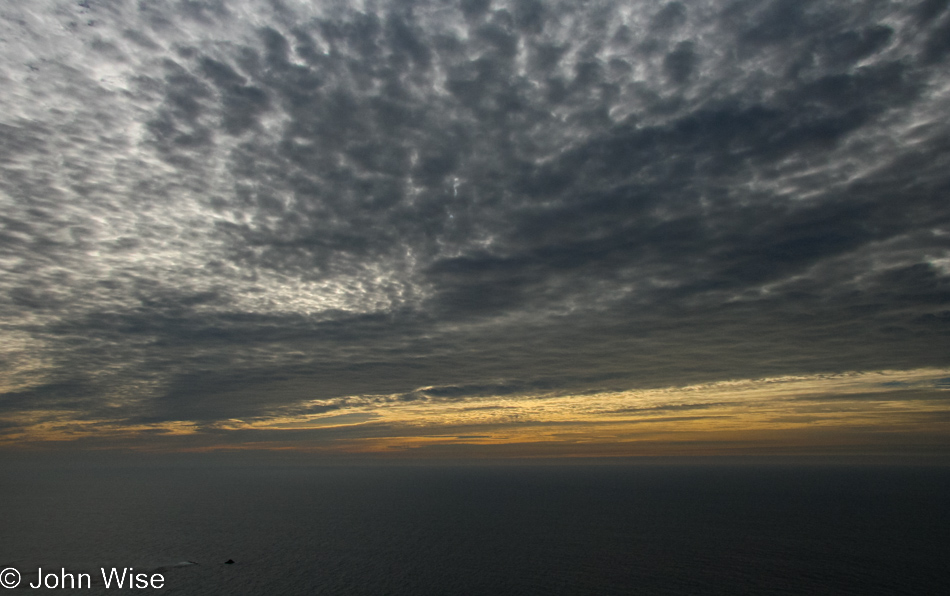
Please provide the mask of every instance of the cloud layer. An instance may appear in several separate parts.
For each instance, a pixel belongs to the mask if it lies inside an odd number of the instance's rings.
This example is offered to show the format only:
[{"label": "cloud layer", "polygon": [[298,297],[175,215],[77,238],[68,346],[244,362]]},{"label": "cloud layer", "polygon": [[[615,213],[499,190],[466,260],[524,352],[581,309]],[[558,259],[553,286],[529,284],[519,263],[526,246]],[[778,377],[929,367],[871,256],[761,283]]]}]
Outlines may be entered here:
[{"label": "cloud layer", "polygon": [[216,425],[226,420],[266,417],[309,402],[365,395],[399,395],[405,403],[440,391],[446,400],[555,391],[579,394],[790,374],[946,366],[950,345],[950,76],[950,12],[947,1],[899,2],[720,1],[655,3],[498,1],[356,2],[21,2],[0,12],[0,322],[0,412],[14,428],[52,418]]}]

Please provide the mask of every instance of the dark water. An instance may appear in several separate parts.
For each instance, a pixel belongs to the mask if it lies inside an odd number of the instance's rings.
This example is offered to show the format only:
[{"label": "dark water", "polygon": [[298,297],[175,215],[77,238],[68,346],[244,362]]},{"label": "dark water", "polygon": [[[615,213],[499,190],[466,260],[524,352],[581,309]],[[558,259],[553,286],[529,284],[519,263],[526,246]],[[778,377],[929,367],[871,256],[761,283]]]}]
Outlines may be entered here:
[{"label": "dark water", "polygon": [[[24,575],[19,591],[37,580],[36,569],[91,572],[93,589],[55,592],[83,594],[104,593],[99,567],[125,567],[164,574],[164,594],[371,594],[375,595],[504,594],[937,594],[950,584],[950,467],[750,466],[262,467],[81,467],[67,470],[4,468],[0,490],[0,567],[16,566]],[[174,567],[187,560],[199,565]]]}]

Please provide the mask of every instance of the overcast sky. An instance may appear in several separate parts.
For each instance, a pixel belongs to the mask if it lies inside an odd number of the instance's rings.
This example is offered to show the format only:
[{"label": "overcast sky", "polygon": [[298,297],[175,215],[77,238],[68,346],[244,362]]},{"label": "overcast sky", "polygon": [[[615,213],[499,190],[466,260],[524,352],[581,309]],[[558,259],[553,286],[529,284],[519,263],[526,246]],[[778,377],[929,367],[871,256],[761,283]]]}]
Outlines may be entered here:
[{"label": "overcast sky", "polygon": [[0,20],[0,442],[8,447],[64,439],[119,445],[340,446],[361,451],[431,445],[635,443],[642,427],[659,437],[772,429],[774,434],[825,428],[831,436],[901,420],[889,434],[945,447],[950,443],[950,22],[948,1],[715,0],[687,2],[437,0],[392,2],[35,0],[2,4]]}]

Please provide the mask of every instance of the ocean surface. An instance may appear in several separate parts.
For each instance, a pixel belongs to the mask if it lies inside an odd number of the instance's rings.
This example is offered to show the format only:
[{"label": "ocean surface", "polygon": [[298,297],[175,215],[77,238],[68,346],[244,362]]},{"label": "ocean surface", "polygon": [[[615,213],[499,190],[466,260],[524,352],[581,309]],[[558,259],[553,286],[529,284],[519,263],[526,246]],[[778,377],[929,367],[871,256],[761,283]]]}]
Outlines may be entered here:
[{"label": "ocean surface", "polygon": [[[116,567],[163,575],[164,588],[132,591],[176,595],[428,595],[793,594],[941,594],[950,584],[950,468],[937,466],[653,465],[208,466],[116,466],[0,466],[0,568],[16,567],[23,579],[15,591],[87,594],[130,592],[103,587],[99,569]],[[91,589],[30,589],[38,570],[91,573]]]}]

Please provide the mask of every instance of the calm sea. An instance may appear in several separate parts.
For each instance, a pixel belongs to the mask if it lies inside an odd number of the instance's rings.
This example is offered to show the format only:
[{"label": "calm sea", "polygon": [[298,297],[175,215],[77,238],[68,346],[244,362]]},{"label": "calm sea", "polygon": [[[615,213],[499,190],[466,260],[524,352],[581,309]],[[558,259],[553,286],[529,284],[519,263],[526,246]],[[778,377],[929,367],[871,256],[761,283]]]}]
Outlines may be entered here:
[{"label": "calm sea", "polygon": [[18,466],[3,466],[0,491],[0,568],[14,566],[24,574],[18,593],[37,581],[37,569],[91,573],[92,589],[55,591],[62,594],[104,594],[99,568],[124,567],[165,576],[163,594],[349,595],[686,594],[907,594],[915,596],[942,593],[950,586],[950,467],[742,465],[581,465],[276,467],[254,466]]}]

